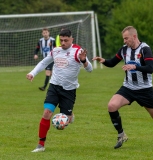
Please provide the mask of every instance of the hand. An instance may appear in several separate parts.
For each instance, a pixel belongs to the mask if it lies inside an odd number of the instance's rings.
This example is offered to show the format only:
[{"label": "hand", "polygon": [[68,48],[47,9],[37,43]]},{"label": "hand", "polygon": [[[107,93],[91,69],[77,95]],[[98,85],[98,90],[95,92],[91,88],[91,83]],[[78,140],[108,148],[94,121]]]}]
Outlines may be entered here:
[{"label": "hand", "polygon": [[34,55],[34,58],[35,60],[38,59],[38,55]]},{"label": "hand", "polygon": [[32,82],[33,78],[34,78],[33,75],[29,74],[28,75],[27,73],[26,78]]},{"label": "hand", "polygon": [[100,57],[94,57],[92,60],[94,61],[95,60],[99,61],[99,63],[104,63],[105,61],[105,59]]},{"label": "hand", "polygon": [[80,51],[82,52],[80,53],[79,56],[80,61],[84,61],[86,59],[87,51],[86,49]]},{"label": "hand", "polygon": [[126,65],[125,65],[121,68],[125,71],[134,70],[136,69],[136,66],[132,64],[128,64]]}]

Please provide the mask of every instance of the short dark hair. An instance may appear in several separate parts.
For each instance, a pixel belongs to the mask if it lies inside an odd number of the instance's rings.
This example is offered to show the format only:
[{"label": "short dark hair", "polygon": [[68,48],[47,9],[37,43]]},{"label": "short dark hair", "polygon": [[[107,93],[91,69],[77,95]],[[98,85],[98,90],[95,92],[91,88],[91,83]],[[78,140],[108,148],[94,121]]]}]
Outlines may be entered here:
[{"label": "short dark hair", "polygon": [[42,32],[44,31],[48,31],[49,33],[49,29],[48,28],[44,28],[43,27]]},{"label": "short dark hair", "polygon": [[62,32],[59,33],[59,36],[64,36],[71,37],[72,35],[70,30],[68,29],[64,29],[60,31]]}]

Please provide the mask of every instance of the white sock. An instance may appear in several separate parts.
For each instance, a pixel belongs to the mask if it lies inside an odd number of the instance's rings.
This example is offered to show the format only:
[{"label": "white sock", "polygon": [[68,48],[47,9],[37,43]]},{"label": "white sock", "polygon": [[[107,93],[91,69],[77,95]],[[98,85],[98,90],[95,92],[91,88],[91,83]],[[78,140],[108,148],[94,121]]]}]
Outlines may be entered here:
[{"label": "white sock", "polygon": [[118,137],[122,137],[124,134],[124,130],[122,133],[118,134]]}]

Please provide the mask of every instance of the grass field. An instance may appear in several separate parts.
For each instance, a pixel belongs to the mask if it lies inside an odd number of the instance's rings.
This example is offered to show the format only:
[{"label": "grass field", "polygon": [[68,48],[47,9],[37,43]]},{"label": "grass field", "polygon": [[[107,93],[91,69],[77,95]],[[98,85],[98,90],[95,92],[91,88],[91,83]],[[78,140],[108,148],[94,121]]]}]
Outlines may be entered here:
[{"label": "grass field", "polygon": [[[32,83],[25,78],[27,73],[31,70],[25,70],[21,68],[16,72],[11,68],[0,68],[0,148],[0,160],[80,160],[152,160],[153,158],[152,152],[153,144],[153,122],[149,115],[144,108],[140,107],[137,103],[133,103],[131,106],[127,106],[120,109],[120,113],[122,117],[123,127],[129,139],[120,149],[114,150],[113,147],[116,143],[117,133],[111,124],[107,109],[107,104],[112,95],[113,95],[122,84],[124,73],[121,68],[122,63],[112,69],[104,67],[103,69],[97,68],[91,73],[87,73],[82,69],[79,76],[80,88],[77,89],[77,97],[74,109],[75,117],[74,123],[69,125],[66,129],[62,131],[54,129],[52,125],[48,133],[46,144],[46,151],[42,153],[30,153],[36,147],[38,140],[38,125],[43,112],[43,103],[46,92],[42,92],[38,90],[38,87],[42,85],[45,77],[44,71],[37,75]],[[59,112],[58,107],[55,113]]]}]

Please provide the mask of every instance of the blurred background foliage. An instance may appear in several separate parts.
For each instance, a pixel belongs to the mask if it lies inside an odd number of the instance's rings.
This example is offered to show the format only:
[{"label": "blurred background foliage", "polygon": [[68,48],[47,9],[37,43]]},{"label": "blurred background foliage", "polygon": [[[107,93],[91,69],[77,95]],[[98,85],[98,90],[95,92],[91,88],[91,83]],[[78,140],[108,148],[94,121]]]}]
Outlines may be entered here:
[{"label": "blurred background foliage", "polygon": [[118,50],[123,44],[121,32],[125,26],[131,25],[135,27],[138,31],[139,38],[140,40],[148,43],[153,50],[153,38],[152,33],[153,29],[153,0],[96,0],[87,0],[89,1],[81,0],[43,0],[45,1],[39,0],[0,0],[0,15],[13,14],[19,14],[42,13],[60,12],[83,11],[93,11],[97,14],[99,27],[100,37],[102,50],[102,54],[104,58],[109,58],[113,57]]}]

